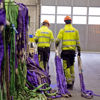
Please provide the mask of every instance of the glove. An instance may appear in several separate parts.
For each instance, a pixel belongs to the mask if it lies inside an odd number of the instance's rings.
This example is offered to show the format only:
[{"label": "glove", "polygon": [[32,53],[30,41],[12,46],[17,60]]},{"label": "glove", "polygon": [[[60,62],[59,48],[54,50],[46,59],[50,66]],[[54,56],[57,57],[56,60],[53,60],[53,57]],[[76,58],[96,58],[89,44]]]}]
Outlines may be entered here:
[{"label": "glove", "polygon": [[78,56],[81,56],[81,50],[80,46],[77,46]]},{"label": "glove", "polygon": [[56,43],[56,47],[58,47],[59,43]]},{"label": "glove", "polygon": [[59,44],[59,42],[56,42],[55,45],[57,48]]},{"label": "glove", "polygon": [[38,41],[38,40],[36,39],[35,41],[37,45]]},{"label": "glove", "polygon": [[81,56],[81,54],[79,50],[78,52],[78,56]]}]

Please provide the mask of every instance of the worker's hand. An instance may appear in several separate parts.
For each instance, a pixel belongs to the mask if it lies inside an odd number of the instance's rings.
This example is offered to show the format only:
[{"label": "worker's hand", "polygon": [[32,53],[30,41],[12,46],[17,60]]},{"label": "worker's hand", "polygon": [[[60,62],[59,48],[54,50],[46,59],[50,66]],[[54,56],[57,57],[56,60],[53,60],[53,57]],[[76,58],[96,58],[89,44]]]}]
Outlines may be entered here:
[{"label": "worker's hand", "polygon": [[78,56],[81,56],[81,54],[79,50],[78,52]]},{"label": "worker's hand", "polygon": [[78,56],[81,56],[81,50],[80,46],[77,46]]},{"label": "worker's hand", "polygon": [[36,39],[35,41],[37,45],[38,41],[38,40]]},{"label": "worker's hand", "polygon": [[56,49],[58,47],[59,43],[60,42],[55,42]]},{"label": "worker's hand", "polygon": [[56,47],[58,47],[59,43],[56,43]]}]

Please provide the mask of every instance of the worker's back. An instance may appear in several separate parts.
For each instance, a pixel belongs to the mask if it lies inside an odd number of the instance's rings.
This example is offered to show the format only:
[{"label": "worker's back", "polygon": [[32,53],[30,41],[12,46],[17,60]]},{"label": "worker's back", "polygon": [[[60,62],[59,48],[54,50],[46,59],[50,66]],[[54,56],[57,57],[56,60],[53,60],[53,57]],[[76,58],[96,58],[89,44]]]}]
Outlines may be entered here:
[{"label": "worker's back", "polygon": [[75,50],[78,42],[79,42],[79,35],[78,30],[77,30],[70,24],[66,24],[64,28],[60,30],[58,35],[57,38],[62,39],[62,49],[65,50]]},{"label": "worker's back", "polygon": [[46,26],[43,25],[41,28],[36,31],[36,36],[38,39],[38,47],[50,47],[50,41],[54,40],[53,34],[51,30]]}]

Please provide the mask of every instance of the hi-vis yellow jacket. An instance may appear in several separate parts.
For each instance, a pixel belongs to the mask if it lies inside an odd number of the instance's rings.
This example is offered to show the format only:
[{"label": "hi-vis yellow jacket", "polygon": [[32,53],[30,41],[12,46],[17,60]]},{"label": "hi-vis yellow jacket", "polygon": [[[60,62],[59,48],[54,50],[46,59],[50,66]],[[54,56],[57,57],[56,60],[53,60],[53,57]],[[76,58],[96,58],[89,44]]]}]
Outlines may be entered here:
[{"label": "hi-vis yellow jacket", "polygon": [[54,40],[53,32],[46,26],[44,25],[39,29],[37,29],[35,36],[35,38],[33,39],[38,40],[38,47],[50,47],[50,42],[53,42]]},{"label": "hi-vis yellow jacket", "polygon": [[56,42],[60,42],[58,41],[62,40],[62,50],[74,50],[77,48],[75,47],[80,47],[79,37],[79,33],[78,30],[77,30],[70,24],[66,24],[64,28],[59,31]]}]

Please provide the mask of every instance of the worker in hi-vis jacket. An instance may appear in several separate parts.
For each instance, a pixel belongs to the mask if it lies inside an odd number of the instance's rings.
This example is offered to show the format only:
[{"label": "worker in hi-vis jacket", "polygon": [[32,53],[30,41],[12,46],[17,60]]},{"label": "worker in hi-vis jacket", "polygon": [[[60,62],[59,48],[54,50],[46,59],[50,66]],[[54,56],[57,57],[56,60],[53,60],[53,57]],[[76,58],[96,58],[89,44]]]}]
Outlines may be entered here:
[{"label": "worker in hi-vis jacket", "polygon": [[75,77],[74,72],[74,66],[75,52],[77,47],[78,55],[79,57],[80,55],[80,45],[79,38],[79,34],[78,30],[73,27],[71,23],[72,21],[72,19],[68,16],[67,15],[64,19],[65,24],[64,28],[60,29],[59,34],[58,32],[57,38],[55,44],[57,48],[59,44],[62,39],[62,48],[61,57],[63,60],[63,65],[64,73],[66,78],[67,84],[67,88],[69,89],[73,89],[74,81]]},{"label": "worker in hi-vis jacket", "polygon": [[37,44],[38,50],[39,64],[42,69],[45,70],[46,70],[47,65],[48,63],[50,52],[50,43],[54,41],[54,38],[53,33],[49,28],[50,24],[48,20],[44,20],[41,27],[39,28],[41,29],[37,29],[36,32],[35,36],[35,40]]}]

